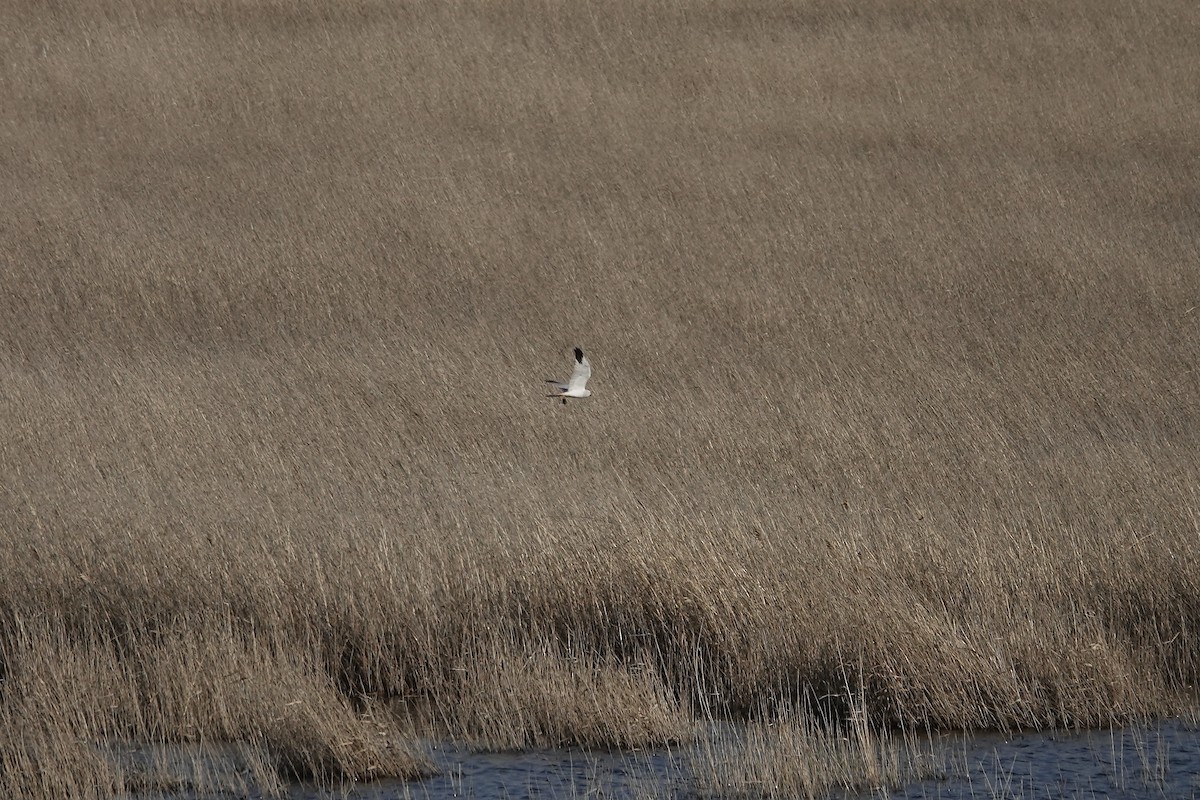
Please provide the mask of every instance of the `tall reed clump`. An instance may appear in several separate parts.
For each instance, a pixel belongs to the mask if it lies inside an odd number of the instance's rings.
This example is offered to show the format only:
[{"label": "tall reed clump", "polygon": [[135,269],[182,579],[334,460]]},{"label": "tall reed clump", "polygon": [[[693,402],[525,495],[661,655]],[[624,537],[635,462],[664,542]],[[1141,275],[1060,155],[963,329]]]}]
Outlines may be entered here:
[{"label": "tall reed clump", "polygon": [[[418,777],[430,769],[419,739],[448,735],[490,748],[565,745],[631,747],[686,740],[715,719],[808,732],[804,708],[835,727],[862,718],[861,753],[888,731],[1096,725],[1177,712],[1195,704],[1200,613],[1200,322],[1195,154],[1200,148],[1194,48],[1200,21],[1189,2],[856,3],[610,3],[605,9],[541,0],[492,6],[307,0],[286,4],[134,1],[72,7],[17,1],[0,11],[5,64],[0,95],[0,525],[0,787],[11,796],[108,796],[139,779],[107,755],[119,743],[241,742],[277,781]],[[590,353],[594,396],[568,407],[541,402],[541,380],[561,375],[576,344]],[[820,772],[818,747],[805,745],[803,793],[860,767]]]},{"label": "tall reed clump", "polygon": [[908,782],[946,776],[946,755],[912,731],[894,732],[874,726],[860,700],[850,718],[832,721],[811,708],[792,706],[762,715],[744,727],[736,729],[718,727],[707,739],[702,740],[690,762],[690,783],[697,795],[703,797],[740,798],[825,798],[833,787],[858,793],[896,788]]}]

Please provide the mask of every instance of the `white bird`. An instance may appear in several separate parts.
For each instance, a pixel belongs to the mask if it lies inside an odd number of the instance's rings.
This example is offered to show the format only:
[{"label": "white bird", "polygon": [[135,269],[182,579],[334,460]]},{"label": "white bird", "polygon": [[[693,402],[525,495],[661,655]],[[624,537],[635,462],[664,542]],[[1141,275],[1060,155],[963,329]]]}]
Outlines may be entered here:
[{"label": "white bird", "polygon": [[546,382],[554,385],[559,391],[555,394],[547,395],[551,397],[561,397],[564,406],[569,398],[582,398],[590,396],[592,392],[585,388],[586,384],[590,377],[592,372],[590,363],[580,348],[576,347],[574,353],[576,363],[571,377],[567,383],[562,383],[556,380],[547,380]]}]

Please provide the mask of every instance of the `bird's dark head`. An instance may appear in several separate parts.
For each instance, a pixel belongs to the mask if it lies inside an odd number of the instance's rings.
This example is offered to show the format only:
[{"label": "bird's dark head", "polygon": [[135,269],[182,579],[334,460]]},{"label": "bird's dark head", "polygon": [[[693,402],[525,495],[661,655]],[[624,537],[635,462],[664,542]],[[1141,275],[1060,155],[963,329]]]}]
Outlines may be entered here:
[{"label": "bird's dark head", "polygon": [[583,359],[583,352],[580,347],[575,347],[574,352],[575,360],[581,363]]}]

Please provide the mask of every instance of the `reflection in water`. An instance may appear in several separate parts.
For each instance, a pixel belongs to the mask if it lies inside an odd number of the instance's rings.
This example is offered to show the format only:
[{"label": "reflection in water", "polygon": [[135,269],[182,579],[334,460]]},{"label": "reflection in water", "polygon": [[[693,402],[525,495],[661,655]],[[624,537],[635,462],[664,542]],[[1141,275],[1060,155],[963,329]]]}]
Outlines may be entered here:
[{"label": "reflection in water", "polygon": [[[1200,730],[1180,722],[1168,722],[1154,728],[1074,733],[1038,733],[1006,737],[995,735],[943,739],[948,769],[945,779],[920,782],[862,796],[995,800],[999,798],[1165,798],[1200,797]],[[575,751],[545,751],[533,754],[473,755],[454,748],[436,754],[453,773],[408,788],[408,796],[434,798],[559,797],[687,797],[690,793],[685,779],[688,750],[621,755]]]},{"label": "reflection in water", "polygon": [[573,750],[545,750],[526,753],[503,753],[473,754],[455,747],[442,747],[432,753],[446,772],[442,775],[407,787],[407,796],[414,798],[570,798],[594,797],[615,798],[643,798],[674,794],[674,777],[681,773],[682,755],[664,750],[654,750],[629,753]]},{"label": "reflection in water", "polygon": [[1072,733],[1036,733],[1007,737],[992,735],[960,740],[957,753],[950,753],[951,765],[947,780],[915,783],[889,792],[890,798],[944,798],[948,800],[1008,798],[1200,798],[1200,729],[1174,720],[1152,728]]},{"label": "reflection in water", "polygon": [[[1002,798],[1200,798],[1200,729],[1181,722],[1166,722],[1154,728],[1009,736],[987,735],[941,739],[947,766],[946,777],[867,793],[859,797],[928,798],[995,800]],[[351,800],[409,798],[479,798],[611,798],[694,797],[688,778],[689,748],[618,753],[576,750],[544,750],[525,753],[475,753],[460,747],[442,744],[429,747],[443,774],[420,782],[384,781],[350,787],[331,795]],[[209,748],[205,759],[192,752],[165,756],[161,749],[140,748],[122,753],[120,761],[151,760],[162,770],[166,764],[179,771],[173,790],[150,790],[135,796],[167,800],[219,796],[262,796],[231,748]],[[295,800],[330,797],[331,793],[311,786],[292,785],[286,796]],[[196,791],[196,783],[184,774],[188,767],[208,771],[210,791]],[[227,780],[211,781],[214,771],[228,771]],[[231,785],[234,773],[242,785],[236,789]]]}]

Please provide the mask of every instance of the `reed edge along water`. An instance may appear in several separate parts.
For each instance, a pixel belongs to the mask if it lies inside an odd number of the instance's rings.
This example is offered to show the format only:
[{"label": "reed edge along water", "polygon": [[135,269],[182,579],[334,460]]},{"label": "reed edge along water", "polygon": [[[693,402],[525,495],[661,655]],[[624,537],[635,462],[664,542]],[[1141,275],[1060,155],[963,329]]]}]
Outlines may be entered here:
[{"label": "reed edge along water", "polygon": [[[1178,711],[1195,703],[1198,596],[1200,82],[1194,50],[1200,17],[1189,2],[607,3],[184,2],[133,1],[57,6],[16,2],[1,11],[0,256],[0,778],[8,795],[105,794],[129,782],[97,742],[242,740],[280,775],[356,779],[427,771],[417,736],[451,736],[486,746],[634,746],[689,737],[697,719],[842,720],[869,718],[878,730],[1089,725]],[[539,396],[578,344],[594,362],[593,397],[565,408]]]}]

